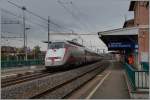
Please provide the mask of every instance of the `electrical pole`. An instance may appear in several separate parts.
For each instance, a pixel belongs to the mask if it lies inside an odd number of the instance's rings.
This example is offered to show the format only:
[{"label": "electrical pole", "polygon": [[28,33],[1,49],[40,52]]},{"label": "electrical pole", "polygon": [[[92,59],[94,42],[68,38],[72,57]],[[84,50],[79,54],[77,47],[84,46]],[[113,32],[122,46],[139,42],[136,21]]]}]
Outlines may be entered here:
[{"label": "electrical pole", "polygon": [[28,60],[28,55],[27,57],[28,53],[27,50],[28,52],[28,47],[27,49],[28,46],[27,37],[28,39],[27,34],[27,30],[31,29],[30,28],[30,27],[27,28],[25,28],[26,32],[26,39],[25,37],[26,41],[26,50],[25,48],[26,52],[26,60]]},{"label": "electrical pole", "polygon": [[103,55],[105,53],[105,49],[103,49]]},{"label": "electrical pole", "polygon": [[125,23],[127,21],[127,17],[126,14],[124,15]]},{"label": "electrical pole", "polygon": [[92,43],[90,39],[91,51],[93,48],[92,47]]},{"label": "electrical pole", "polygon": [[48,15],[48,48],[49,48],[50,36],[50,19]]},{"label": "electrical pole", "polygon": [[82,45],[84,45],[83,42],[83,38],[82,41]]},{"label": "electrical pole", "polygon": [[23,29],[24,41],[24,46],[25,56],[25,60],[27,60],[27,56],[26,43],[26,31],[25,18],[25,11],[26,9],[23,5],[22,9],[23,13]]}]

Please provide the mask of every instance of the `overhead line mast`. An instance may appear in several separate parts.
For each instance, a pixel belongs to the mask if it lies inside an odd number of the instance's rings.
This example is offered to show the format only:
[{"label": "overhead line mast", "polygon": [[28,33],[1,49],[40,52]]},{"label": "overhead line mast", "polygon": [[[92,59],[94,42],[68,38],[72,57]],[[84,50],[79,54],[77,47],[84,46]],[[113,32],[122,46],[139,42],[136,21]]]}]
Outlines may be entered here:
[{"label": "overhead line mast", "polygon": [[49,48],[50,36],[50,20],[48,15],[48,48]]},{"label": "overhead line mast", "polygon": [[56,22],[51,21],[49,17],[47,18],[49,19],[44,18],[37,14],[33,12],[28,10],[24,7],[18,5],[10,1],[8,1],[9,3],[23,10],[23,13],[25,11],[43,20],[47,23],[48,27],[48,31],[47,29],[48,33],[48,41],[50,41],[50,36],[49,38],[50,34],[50,23],[58,27],[59,28],[63,28],[69,30],[71,29],[69,29],[61,26],[61,25],[54,23]]},{"label": "overhead line mast", "polygon": [[[30,11],[25,8],[24,6],[22,7],[12,2],[8,1],[9,3],[17,7],[22,9],[23,10],[23,23],[24,29],[23,27],[24,31],[23,29],[24,37],[24,48],[25,48],[25,44],[27,41],[25,43],[25,40],[28,40],[26,39],[25,38],[26,37],[27,38],[26,34],[25,33],[26,30],[25,25],[25,14],[24,10],[25,11],[41,19],[45,21],[47,21],[48,25],[48,46],[49,48],[49,43],[50,39],[49,34],[50,36],[50,19],[48,15],[48,20],[42,17],[37,14]],[[59,27],[60,27],[60,26],[54,23],[51,24],[53,24]],[[25,51],[27,51],[26,49]],[[27,58],[27,57],[26,56],[26,58]]]}]

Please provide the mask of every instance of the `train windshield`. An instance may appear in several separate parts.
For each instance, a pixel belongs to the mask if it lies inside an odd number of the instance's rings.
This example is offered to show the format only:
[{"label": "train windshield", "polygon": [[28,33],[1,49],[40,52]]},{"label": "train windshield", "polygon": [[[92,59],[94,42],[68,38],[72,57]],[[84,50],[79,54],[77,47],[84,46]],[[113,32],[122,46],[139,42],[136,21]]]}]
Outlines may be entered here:
[{"label": "train windshield", "polygon": [[55,49],[64,48],[64,42],[53,42],[55,43],[51,43],[49,46],[49,49]]}]

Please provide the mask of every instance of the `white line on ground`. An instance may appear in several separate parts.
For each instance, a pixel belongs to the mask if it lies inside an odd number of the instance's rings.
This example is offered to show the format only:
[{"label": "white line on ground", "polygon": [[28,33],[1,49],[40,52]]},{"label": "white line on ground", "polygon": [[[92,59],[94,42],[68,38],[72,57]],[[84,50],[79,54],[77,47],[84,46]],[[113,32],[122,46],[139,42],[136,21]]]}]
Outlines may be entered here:
[{"label": "white line on ground", "polygon": [[109,71],[104,77],[98,84],[90,93],[86,98],[86,99],[90,99],[100,86],[101,84],[102,86],[102,84],[106,78],[110,75],[111,72]]},{"label": "white line on ground", "polygon": [[100,74],[98,75],[96,76],[104,76]]}]

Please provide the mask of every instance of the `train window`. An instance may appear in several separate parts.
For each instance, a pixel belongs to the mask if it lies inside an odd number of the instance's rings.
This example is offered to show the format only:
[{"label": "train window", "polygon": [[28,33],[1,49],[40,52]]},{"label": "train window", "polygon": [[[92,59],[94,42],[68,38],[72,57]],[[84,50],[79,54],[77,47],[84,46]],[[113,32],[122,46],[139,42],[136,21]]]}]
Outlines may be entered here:
[{"label": "train window", "polygon": [[55,49],[64,48],[64,43],[62,42],[55,42],[49,45],[49,49]]}]

